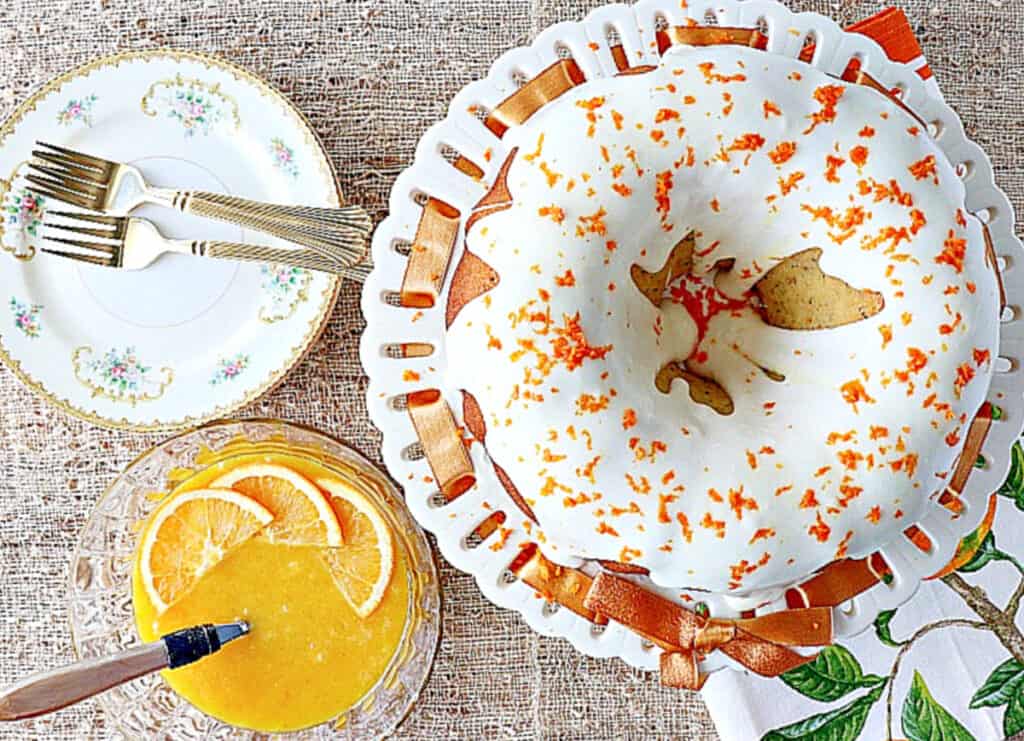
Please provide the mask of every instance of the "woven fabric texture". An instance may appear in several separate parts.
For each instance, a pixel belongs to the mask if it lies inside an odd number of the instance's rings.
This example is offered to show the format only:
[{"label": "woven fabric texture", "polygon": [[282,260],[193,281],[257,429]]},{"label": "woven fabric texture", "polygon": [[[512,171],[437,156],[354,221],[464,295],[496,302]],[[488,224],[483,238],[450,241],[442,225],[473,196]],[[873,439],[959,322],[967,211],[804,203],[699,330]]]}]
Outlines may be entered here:
[{"label": "woven fabric texture", "polygon": [[[411,158],[418,136],[445,112],[448,100],[465,84],[483,75],[498,53],[526,42],[551,23],[579,18],[599,3],[592,0],[381,0],[374,2],[251,0],[10,0],[0,5],[0,116],[5,116],[36,87],[66,69],[113,51],[170,47],[215,53],[262,76],[294,101],[324,139],[349,200],[367,206],[378,220],[384,215],[390,184]],[[661,689],[655,676],[631,670],[617,660],[599,661],[580,656],[567,642],[536,636],[517,615],[495,608],[482,597],[471,579],[444,565],[444,633],[433,674],[421,702],[397,734],[402,738],[602,739],[607,738],[718,738],[698,695]],[[56,411],[22,388],[11,372],[0,366],[0,684],[71,659],[65,600],[69,557],[82,524],[98,496],[123,466],[161,437],[102,430]],[[1024,9],[1014,0],[892,0],[908,13],[950,103],[961,115],[969,133],[994,158],[997,179],[1019,210],[1024,198],[1024,127],[1018,95],[1024,73]],[[242,411],[239,416],[273,416],[308,424],[344,438],[377,462],[379,437],[366,416],[357,348],[363,322],[359,309],[359,285],[346,282],[328,328],[312,352],[273,393]],[[0,727],[0,739],[119,739],[95,703],[88,702],[45,719]],[[878,0],[792,0],[793,9],[818,11],[847,24],[881,10]]]}]

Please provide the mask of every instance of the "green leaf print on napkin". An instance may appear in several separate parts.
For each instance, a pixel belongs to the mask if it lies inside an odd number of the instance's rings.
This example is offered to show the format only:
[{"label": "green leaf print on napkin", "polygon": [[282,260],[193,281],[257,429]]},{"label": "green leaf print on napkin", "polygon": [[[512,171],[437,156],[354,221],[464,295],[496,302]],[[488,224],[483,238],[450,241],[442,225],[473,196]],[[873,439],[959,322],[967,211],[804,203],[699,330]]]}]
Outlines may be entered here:
[{"label": "green leaf print on napkin", "polygon": [[1011,467],[1004,484],[998,489],[997,494],[1014,500],[1017,510],[1024,511],[1024,449],[1019,441],[1014,443],[1011,452]]},{"label": "green leaf print on napkin", "polygon": [[883,688],[880,684],[870,692],[835,710],[812,716],[782,728],[772,730],[762,737],[761,741],[854,741],[860,734],[873,704],[881,697]]},{"label": "green leaf print on napkin", "polygon": [[832,702],[860,688],[873,688],[885,683],[885,678],[877,675],[864,675],[861,666],[855,657],[845,648],[839,645],[832,645],[824,648],[813,661],[786,672],[779,677],[789,686],[798,692],[810,698],[823,702]]},{"label": "green leaf print on napkin", "polygon": [[[933,698],[922,676],[916,670],[908,694],[901,700],[896,690],[901,668],[913,669],[912,649],[926,636],[939,631],[980,631],[992,635],[1007,650],[1008,658],[996,667],[970,700],[970,709],[1003,708],[1003,732],[1008,737],[1024,731],[1024,632],[1017,626],[1024,598],[1024,564],[1012,553],[999,549],[992,531],[1003,498],[1010,499],[1024,512],[1024,450],[1019,441],[1013,446],[1011,470],[1001,488],[990,496],[985,521],[960,541],[954,560],[930,578],[952,591],[972,613],[974,617],[946,617],[913,627],[905,637],[894,637],[891,629],[896,610],[880,611],[873,624],[879,644],[892,648],[890,669],[883,675],[864,675],[859,660],[844,648],[826,648],[813,662],[781,676],[784,683],[795,691],[818,702],[832,702],[861,688],[870,690],[838,709],[816,714],[767,733],[761,741],[852,741],[860,736],[871,712],[883,713],[887,740],[901,737],[896,727],[902,724],[902,736],[909,741],[974,741],[974,737],[955,716]],[[961,575],[979,572],[993,564],[996,569],[1012,568],[1017,574],[1017,584],[1004,604],[997,604],[987,593],[984,582],[971,583]]]},{"label": "green leaf print on napkin", "polygon": [[896,609],[882,610],[876,618],[873,624],[875,629],[876,635],[881,643],[894,648],[898,648],[906,643],[892,639],[890,624],[896,613]]},{"label": "green leaf print on napkin", "polygon": [[1007,737],[1024,730],[1024,665],[1012,658],[996,667],[971,699],[970,708],[1007,706],[1003,719],[1004,732]]},{"label": "green leaf print on napkin", "polygon": [[969,562],[958,569],[961,573],[971,573],[979,570],[994,560],[1001,560],[1006,556],[996,548],[994,536],[990,531],[981,543],[981,545]]},{"label": "green leaf print on napkin", "polygon": [[1019,690],[1010,700],[1003,718],[1003,727],[1005,736],[1009,737],[1018,733],[1024,729],[1024,697]]},{"label": "green leaf print on napkin", "polygon": [[984,707],[998,707],[1006,704],[1017,694],[1022,682],[1024,682],[1024,666],[1012,658],[997,666],[972,698],[969,707],[973,709]]},{"label": "green leaf print on napkin", "polygon": [[902,728],[909,741],[975,741],[974,736],[934,699],[920,673],[915,671],[912,685],[909,693],[903,704],[902,719]]}]

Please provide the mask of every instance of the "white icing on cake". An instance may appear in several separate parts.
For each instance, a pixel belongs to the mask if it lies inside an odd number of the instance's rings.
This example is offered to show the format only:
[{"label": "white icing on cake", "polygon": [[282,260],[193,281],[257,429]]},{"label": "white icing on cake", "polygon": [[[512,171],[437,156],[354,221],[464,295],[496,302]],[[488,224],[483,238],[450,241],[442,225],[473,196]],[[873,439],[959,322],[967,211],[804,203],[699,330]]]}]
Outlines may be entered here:
[{"label": "white icing on cake", "polygon": [[[595,80],[574,88],[505,136],[510,147],[519,147],[507,178],[514,205],[475,222],[466,245],[500,274],[498,286],[462,309],[449,331],[450,383],[475,395],[487,423],[487,450],[530,503],[541,525],[533,530],[548,557],[566,564],[578,557],[625,561],[648,568],[658,584],[740,592],[796,580],[837,558],[869,554],[916,521],[924,500],[942,490],[969,423],[987,391],[997,344],[998,290],[978,222],[962,215],[963,187],[941,151],[912,118],[879,93],[833,79],[806,65],[738,47],[671,50],[652,73]],[[821,269],[857,288],[881,292],[886,307],[866,320],[831,329],[798,332],[769,326],[749,304],[749,291],[767,270],[789,255],[814,247],[822,248]],[[744,308],[715,315],[698,347],[697,325],[677,302],[653,306],[630,280],[630,265],[658,271],[674,245],[693,229],[697,234],[694,274],[710,275],[717,260],[735,258],[733,270],[718,275],[719,298],[747,302]],[[666,396],[653,386],[659,368],[691,356],[731,394],[736,411],[727,417],[690,400],[686,382],[677,379]],[[758,366],[781,373],[785,381],[772,381]]]}]

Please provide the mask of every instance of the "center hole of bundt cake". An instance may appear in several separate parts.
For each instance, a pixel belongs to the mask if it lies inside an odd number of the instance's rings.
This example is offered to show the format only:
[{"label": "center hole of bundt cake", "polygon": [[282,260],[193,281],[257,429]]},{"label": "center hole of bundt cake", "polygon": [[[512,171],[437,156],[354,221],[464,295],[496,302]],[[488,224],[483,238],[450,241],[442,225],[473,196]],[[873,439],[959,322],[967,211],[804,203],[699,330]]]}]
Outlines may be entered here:
[{"label": "center hole of bundt cake", "polygon": [[[840,279],[823,272],[819,263],[823,250],[814,248],[795,253],[781,260],[741,298],[730,297],[716,286],[719,276],[732,270],[735,260],[720,259],[707,271],[694,271],[695,235],[691,232],[672,248],[664,264],[658,271],[650,272],[637,264],[631,265],[631,277],[638,290],[655,306],[661,308],[670,303],[682,306],[696,326],[697,337],[690,355],[667,362],[657,373],[654,382],[660,392],[669,394],[673,380],[680,378],[686,382],[692,400],[726,416],[734,411],[734,404],[729,392],[702,368],[708,359],[709,346],[704,341],[713,318],[722,314],[737,316],[746,311],[755,310],[767,325],[798,331],[825,330],[869,318],[883,309],[884,301],[879,292],[855,288]],[[740,348],[733,348],[735,355],[757,367],[771,382],[785,382],[785,376],[777,370],[760,366]]]}]

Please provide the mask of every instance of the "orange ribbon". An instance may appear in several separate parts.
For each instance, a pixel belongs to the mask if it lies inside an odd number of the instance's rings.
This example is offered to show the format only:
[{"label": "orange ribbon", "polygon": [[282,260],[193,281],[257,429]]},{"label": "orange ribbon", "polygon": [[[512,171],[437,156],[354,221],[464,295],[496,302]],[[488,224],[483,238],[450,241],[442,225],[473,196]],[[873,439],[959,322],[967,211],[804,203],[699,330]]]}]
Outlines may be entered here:
[{"label": "orange ribbon", "polygon": [[994,271],[997,281],[1000,300],[1000,310],[1005,309],[1007,301],[1001,273],[998,267],[997,258],[989,227],[984,223],[982,227],[985,242],[986,258],[986,264]]},{"label": "orange ribbon", "polygon": [[763,676],[775,676],[813,660],[814,656],[805,656],[788,647],[793,646],[819,646],[832,643],[831,611],[826,608],[787,610],[758,617],[732,620],[708,618],[643,588],[624,578],[601,572],[594,580],[583,602],[584,607],[622,624],[665,649],[662,658],[662,683],[697,690],[703,682],[698,667],[702,657],[718,649],[752,671]]},{"label": "orange ribbon", "polygon": [[404,307],[423,309],[433,307],[440,293],[442,283],[456,240],[460,223],[460,214],[458,210],[440,200],[430,198],[424,207],[413,243],[400,291],[401,302]]},{"label": "orange ribbon", "polygon": [[408,411],[426,458],[441,492],[448,501],[453,500],[473,486],[475,482],[474,468],[463,443],[461,435],[449,406],[437,389],[428,389],[412,393],[407,396]]},{"label": "orange ribbon", "polygon": [[552,563],[542,555],[536,544],[530,543],[511,568],[520,579],[542,595],[545,599],[558,603],[591,622],[601,624],[607,621],[584,605],[584,599],[591,589],[593,580],[581,571]]},{"label": "orange ribbon", "polygon": [[570,59],[562,59],[549,66],[498,105],[486,119],[485,124],[496,136],[502,137],[510,126],[521,124],[547,103],[585,81],[585,77],[576,63]]}]

